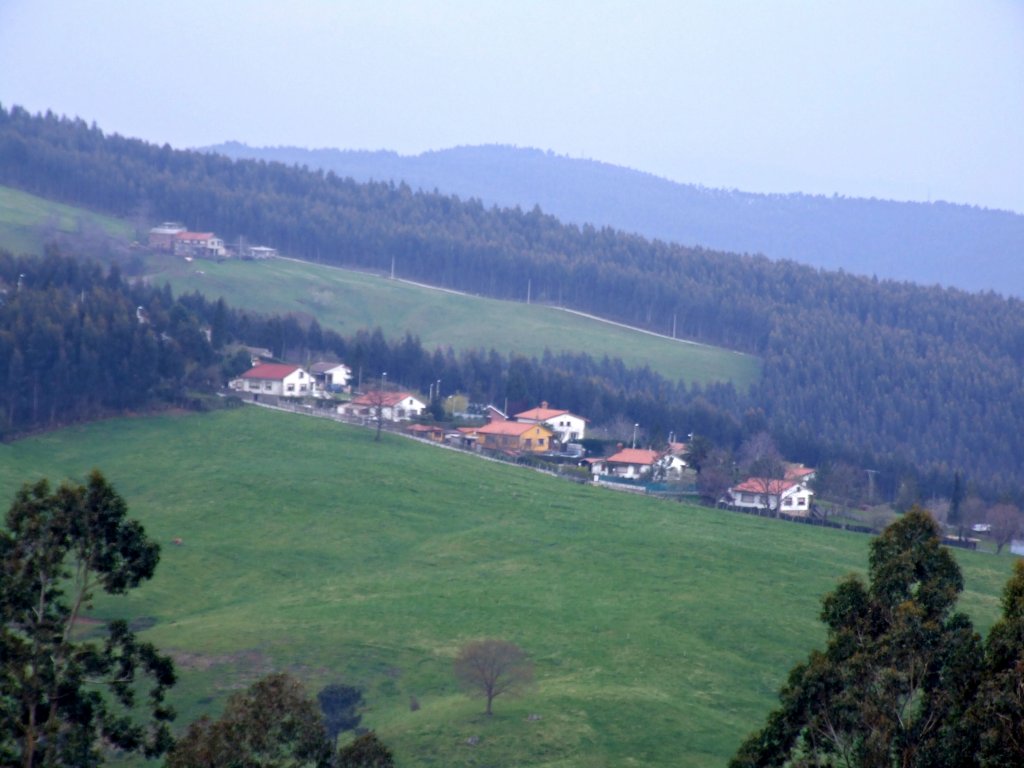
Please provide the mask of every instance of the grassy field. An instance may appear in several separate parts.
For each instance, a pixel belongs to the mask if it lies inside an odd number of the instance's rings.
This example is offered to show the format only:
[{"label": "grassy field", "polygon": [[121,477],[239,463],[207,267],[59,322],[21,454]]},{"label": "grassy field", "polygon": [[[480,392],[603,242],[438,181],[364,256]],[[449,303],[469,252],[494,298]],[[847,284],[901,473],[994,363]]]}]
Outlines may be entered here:
[{"label": "grassy field", "polygon": [[[282,259],[262,262],[185,262],[179,258],[134,251],[156,284],[169,283],[176,292],[198,291],[212,298],[222,297],[233,306],[266,313],[293,313],[316,318],[322,325],[347,335],[362,329],[380,326],[388,337],[400,337],[410,330],[429,348],[448,345],[456,349],[482,348],[540,357],[546,349],[620,358],[630,367],[647,366],[673,380],[692,382],[732,381],[738,389],[745,389],[761,375],[759,359],[719,348],[660,337],[543,306],[493,300],[442,291],[365,273]],[[90,228],[129,242],[131,228],[126,223],[59,204],[0,186],[0,246],[16,253],[41,253],[47,232],[56,230],[68,235]]]},{"label": "grassy field", "polygon": [[546,349],[588,354],[594,357],[620,357],[630,368],[647,366],[670,379],[691,382],[732,381],[740,389],[746,389],[760,374],[759,359],[719,348],[654,335],[562,311],[557,308],[476,297],[393,280],[383,276],[282,259],[257,262],[234,261],[185,263],[181,259],[152,257],[148,261],[154,282],[168,282],[176,292],[197,290],[210,297],[222,296],[229,304],[265,312],[305,314],[345,334],[380,325],[387,337],[399,337],[409,329],[429,348],[448,345],[456,349],[482,348],[540,357]]},{"label": "grassy field", "polygon": [[[864,570],[869,538],[663,502],[579,485],[388,435],[375,444],[372,432],[305,417],[246,408],[203,415],[168,415],[91,424],[0,446],[0,500],[6,505],[17,484],[40,476],[82,478],[91,467],[101,467],[164,550],[156,578],[124,599],[96,602],[97,619],[127,614],[145,629],[142,636],[175,655],[183,678],[173,694],[181,726],[203,712],[217,712],[227,694],[272,669],[293,671],[314,691],[331,681],[362,685],[369,705],[363,720],[394,747],[401,766],[711,766],[724,764],[741,739],[764,718],[789,668],[825,637],[816,617],[820,598],[845,573]],[[450,664],[461,642],[487,635],[519,642],[536,664],[536,684],[521,699],[497,699],[493,719],[482,717],[483,703],[456,691]],[[998,594],[1010,573],[1011,558],[960,553],[968,585],[961,605],[984,631],[998,614]],[[422,708],[410,711],[411,695]]]},{"label": "grassy field", "polygon": [[102,232],[107,236],[121,239],[126,243],[132,239],[132,226],[120,220],[47,200],[7,187],[0,186],[0,246],[16,255],[25,254],[41,255],[46,241],[56,233],[64,235],[77,235],[89,230]]}]

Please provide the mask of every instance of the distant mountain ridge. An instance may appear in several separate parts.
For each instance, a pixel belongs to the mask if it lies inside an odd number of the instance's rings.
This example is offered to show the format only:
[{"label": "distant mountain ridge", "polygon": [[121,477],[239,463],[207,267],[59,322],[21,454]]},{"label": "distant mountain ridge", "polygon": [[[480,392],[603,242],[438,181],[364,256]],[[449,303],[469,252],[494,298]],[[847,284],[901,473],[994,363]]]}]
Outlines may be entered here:
[{"label": "distant mountain ridge", "polygon": [[941,202],[920,203],[797,194],[756,194],[673,182],[653,175],[592,160],[575,159],[540,150],[491,145],[453,148],[406,157],[390,151],[364,151],[284,147],[254,148],[234,141],[202,149],[235,158],[259,159],[324,170],[359,181],[404,181],[409,187],[482,200],[483,204],[530,209],[536,206],[568,223],[607,226],[656,239],[729,252],[761,254],[830,270],[926,284],[1024,297],[1024,271],[1017,260],[1024,254],[1024,215]]}]

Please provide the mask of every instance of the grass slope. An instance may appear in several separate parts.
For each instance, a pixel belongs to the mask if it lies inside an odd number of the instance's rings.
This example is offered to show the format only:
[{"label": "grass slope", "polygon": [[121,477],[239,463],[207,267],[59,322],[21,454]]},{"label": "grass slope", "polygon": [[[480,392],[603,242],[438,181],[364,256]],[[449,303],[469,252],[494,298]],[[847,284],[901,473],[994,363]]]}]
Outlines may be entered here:
[{"label": "grass slope", "polygon": [[546,349],[620,358],[630,367],[647,366],[670,379],[694,382],[732,381],[738,389],[746,389],[760,375],[760,361],[754,357],[719,348],[654,335],[562,311],[557,308],[483,298],[425,287],[371,274],[282,259],[259,262],[184,262],[177,258],[149,258],[153,281],[170,283],[175,292],[199,291],[210,297],[223,296],[229,304],[267,312],[298,312],[317,318],[321,325],[349,334],[361,328],[380,326],[388,337],[398,337],[411,330],[428,348],[450,346],[456,349],[489,348],[539,357]]},{"label": "grass slope", "polygon": [[[249,407],[209,415],[174,415],[91,424],[0,446],[0,499],[5,505],[18,484],[40,476],[81,478],[93,466],[101,467],[164,550],[156,578],[124,599],[96,601],[96,618],[130,614],[148,639],[176,655],[183,679],[174,692],[180,727],[203,712],[217,712],[227,694],[271,669],[288,669],[314,689],[339,680],[366,688],[365,725],[377,729],[405,766],[703,766],[724,764],[743,737],[763,720],[788,669],[824,639],[817,617],[820,596],[842,575],[865,567],[868,538],[659,501],[583,486],[388,435],[376,444],[371,431]],[[518,642],[536,663],[536,685],[520,699],[498,699],[492,719],[482,717],[482,703],[456,691],[450,666],[460,642],[497,635]],[[968,588],[961,604],[984,630],[998,614],[998,594],[1010,571],[1010,558],[961,553]],[[423,708],[410,712],[409,696],[416,696]]]},{"label": "grass slope", "polygon": [[[419,336],[427,347],[483,348],[540,357],[546,349],[620,358],[630,367],[647,366],[673,380],[682,379],[688,382],[732,381],[739,390],[745,389],[760,376],[760,361],[754,357],[722,349],[656,336],[542,306],[492,300],[428,288],[364,273],[287,260],[263,262],[185,262],[180,258],[132,252],[144,261],[152,281],[169,283],[176,292],[198,291],[212,298],[223,297],[230,305],[266,313],[295,313],[316,318],[322,325],[349,335],[360,329],[380,326],[389,337],[400,337],[409,331]],[[100,231],[128,243],[132,228],[123,222],[0,186],[0,246],[14,253],[42,254],[43,246],[54,231],[72,236],[85,230]]]},{"label": "grass slope", "polygon": [[56,233],[72,236],[87,230],[99,231],[127,242],[132,238],[132,226],[117,219],[44,199],[9,187],[0,186],[0,247],[18,255],[23,254],[42,255],[45,243]]}]

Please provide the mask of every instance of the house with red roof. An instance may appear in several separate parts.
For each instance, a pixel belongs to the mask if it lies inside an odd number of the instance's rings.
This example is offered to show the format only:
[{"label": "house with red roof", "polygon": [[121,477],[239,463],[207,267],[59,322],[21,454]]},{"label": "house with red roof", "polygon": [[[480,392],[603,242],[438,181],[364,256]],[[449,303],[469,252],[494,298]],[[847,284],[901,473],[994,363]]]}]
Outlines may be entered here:
[{"label": "house with red roof", "polygon": [[751,478],[729,489],[727,493],[727,502],[732,506],[742,509],[768,509],[772,511],[797,516],[806,516],[811,510],[814,493],[801,482],[793,479]]},{"label": "house with red roof", "polygon": [[584,439],[587,420],[566,410],[550,408],[548,402],[544,401],[540,406],[514,415],[516,421],[525,423],[544,424],[556,434],[559,442],[563,444],[574,442]]},{"label": "house with red roof", "polygon": [[623,448],[611,456],[590,460],[591,470],[594,479],[598,480],[602,477],[609,477],[625,479],[638,479],[651,476],[655,466],[663,457],[663,453],[655,450],[630,448]]},{"label": "house with red roof", "polygon": [[349,418],[368,419],[377,419],[378,417],[384,421],[394,422],[407,421],[420,417],[426,409],[426,404],[407,391],[378,391],[367,392],[338,407],[338,413]]},{"label": "house with red roof", "polygon": [[226,249],[223,241],[211,232],[200,233],[196,232],[182,231],[175,235],[173,251],[175,255],[211,258],[223,258],[226,254]]},{"label": "house with red roof", "polygon": [[312,378],[301,366],[290,364],[266,363],[256,365],[230,383],[232,389],[257,396],[261,394],[282,397],[303,397],[312,394],[313,387]]},{"label": "house with red roof", "polygon": [[528,423],[512,421],[495,420],[486,425],[473,430],[477,445],[482,449],[514,453],[538,453],[550,451],[554,432],[542,424]]}]

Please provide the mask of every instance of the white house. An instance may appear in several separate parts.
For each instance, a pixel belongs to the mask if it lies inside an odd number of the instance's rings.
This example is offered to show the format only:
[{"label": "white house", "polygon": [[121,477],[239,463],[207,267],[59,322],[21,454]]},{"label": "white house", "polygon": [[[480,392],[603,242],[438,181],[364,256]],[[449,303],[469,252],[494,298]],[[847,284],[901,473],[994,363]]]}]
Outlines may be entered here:
[{"label": "white house", "polygon": [[796,516],[806,516],[810,511],[814,493],[799,482],[783,479],[751,478],[728,490],[728,503],[738,508],[749,509],[768,509]]},{"label": "white house", "polygon": [[174,255],[213,258],[220,258],[226,256],[226,250],[223,240],[208,232],[204,233],[190,232],[178,232],[174,241]]},{"label": "white house", "polygon": [[376,419],[378,408],[380,409],[380,418],[385,421],[397,422],[411,420],[420,416],[426,408],[426,404],[409,393],[400,391],[392,392],[371,391],[357,397],[345,404],[338,406],[338,413],[345,416],[368,419]]},{"label": "white house", "polygon": [[548,402],[542,402],[540,406],[514,415],[514,419],[519,422],[544,425],[556,433],[558,439],[563,445],[570,442],[574,442],[584,439],[587,420],[566,410],[550,408]]},{"label": "white house", "polygon": [[658,451],[643,449],[625,448],[608,457],[596,459],[590,461],[592,475],[596,481],[603,476],[607,476],[628,479],[637,479],[650,476],[656,463],[662,458],[662,454]]},{"label": "white house", "polygon": [[351,368],[341,363],[333,362],[318,362],[310,366],[310,372],[316,384],[317,389],[323,392],[334,392],[342,390],[348,387],[352,376]]},{"label": "white house", "polygon": [[310,375],[298,365],[268,363],[256,365],[231,383],[232,388],[255,395],[262,394],[283,397],[303,397],[313,393],[313,381]]}]

